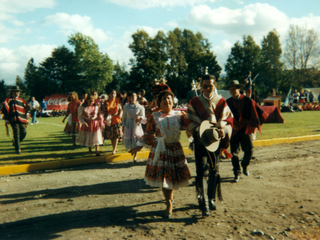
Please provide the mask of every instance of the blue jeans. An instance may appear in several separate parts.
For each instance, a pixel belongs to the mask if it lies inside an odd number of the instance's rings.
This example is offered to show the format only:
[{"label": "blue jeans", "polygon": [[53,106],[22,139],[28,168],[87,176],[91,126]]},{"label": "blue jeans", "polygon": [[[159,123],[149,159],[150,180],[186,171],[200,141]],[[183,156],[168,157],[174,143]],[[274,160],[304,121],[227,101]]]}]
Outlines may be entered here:
[{"label": "blue jeans", "polygon": [[35,110],[31,110],[31,112],[32,122],[30,123],[36,123],[39,121],[36,119],[36,115],[37,111]]}]

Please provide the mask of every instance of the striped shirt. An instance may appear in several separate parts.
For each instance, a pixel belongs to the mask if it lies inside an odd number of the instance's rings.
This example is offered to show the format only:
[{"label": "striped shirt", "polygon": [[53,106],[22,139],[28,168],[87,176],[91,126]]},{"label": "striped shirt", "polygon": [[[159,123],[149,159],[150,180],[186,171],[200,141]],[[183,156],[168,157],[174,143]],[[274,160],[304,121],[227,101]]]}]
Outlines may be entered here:
[{"label": "striped shirt", "polygon": [[15,122],[28,123],[27,117],[27,113],[29,109],[29,106],[26,101],[21,98],[7,98],[3,104],[3,106],[2,110],[4,114],[4,118],[10,122]]},{"label": "striped shirt", "polygon": [[221,95],[215,94],[211,100],[207,99],[202,95],[192,98],[189,103],[186,116],[185,121],[187,125],[187,129],[188,133],[192,135],[195,130],[199,127],[203,120],[208,120],[217,123],[217,127],[224,128],[227,132],[227,139],[231,139],[232,130],[232,126],[233,116],[225,100]]}]

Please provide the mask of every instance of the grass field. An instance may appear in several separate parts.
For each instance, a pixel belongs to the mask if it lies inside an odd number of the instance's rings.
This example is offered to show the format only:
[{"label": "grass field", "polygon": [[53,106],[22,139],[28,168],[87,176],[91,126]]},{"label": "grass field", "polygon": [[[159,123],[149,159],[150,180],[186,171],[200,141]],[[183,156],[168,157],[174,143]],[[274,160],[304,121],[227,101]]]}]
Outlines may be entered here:
[{"label": "grass field", "polygon": [[[19,155],[15,153],[14,147],[12,145],[12,137],[13,135],[10,126],[11,137],[7,137],[4,125],[4,121],[0,119],[0,134],[1,138],[0,143],[0,165],[20,164],[40,162],[65,159],[79,158],[93,156],[88,154],[88,148],[79,146],[73,147],[71,137],[63,134],[64,125],[62,122],[63,117],[57,117],[53,118],[39,118],[39,124],[31,126],[30,123],[27,128],[27,135],[25,139],[21,144],[22,154]],[[319,125],[320,111],[308,111],[310,112],[288,113],[283,113],[282,116],[285,120],[285,124],[264,124],[262,127],[262,134],[257,133],[257,140],[266,139],[280,138],[319,134],[320,124]],[[102,154],[111,154],[112,148],[110,140],[105,141],[105,146],[101,146],[100,150]],[[182,133],[181,140],[183,146],[187,147],[189,143],[187,139],[186,134]],[[127,152],[120,143],[118,147],[119,152],[117,153]]]}]

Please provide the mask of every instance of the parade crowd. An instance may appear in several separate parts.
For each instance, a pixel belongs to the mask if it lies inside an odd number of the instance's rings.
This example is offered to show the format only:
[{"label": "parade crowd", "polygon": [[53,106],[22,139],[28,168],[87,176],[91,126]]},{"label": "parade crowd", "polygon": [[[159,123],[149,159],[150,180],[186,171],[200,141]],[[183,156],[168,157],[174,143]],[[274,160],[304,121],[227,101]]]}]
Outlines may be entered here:
[{"label": "parade crowd", "polygon": [[[100,147],[106,139],[112,142],[112,154],[116,154],[119,140],[133,156],[133,161],[137,162],[137,153],[144,147],[149,148],[150,152],[147,161],[144,179],[147,184],[153,187],[160,187],[166,200],[166,206],[164,217],[168,218],[172,217],[174,197],[173,191],[182,187],[188,186],[191,177],[187,161],[180,142],[181,130],[185,130],[190,142],[190,148],[194,150],[196,166],[196,177],[195,181],[198,204],[203,216],[209,216],[211,211],[217,210],[216,199],[222,200],[221,178],[219,171],[220,158],[226,153],[231,159],[235,182],[239,182],[241,174],[249,176],[248,168],[253,155],[253,135],[257,131],[261,131],[261,126],[268,116],[251,97],[252,89],[236,80],[232,81],[225,89],[230,91],[231,97],[227,100],[216,92],[216,78],[206,73],[201,79],[199,84],[200,92],[189,101],[187,108],[175,109],[177,100],[164,79],[160,81],[155,80],[151,90],[153,98],[149,103],[144,97],[145,91],[122,93],[112,90],[106,95],[99,96],[97,90],[90,93],[84,91],[80,97],[76,92],[69,93],[67,111],[62,121],[65,125],[64,132],[72,137],[72,143],[88,147],[89,153],[93,153],[93,148],[96,155],[100,155]],[[35,116],[39,104],[33,98],[29,104],[20,97],[20,90],[17,86],[11,89],[12,96],[5,101],[2,108],[6,122],[6,128],[11,125],[14,135],[14,144],[17,154],[21,153],[20,143],[26,136],[27,113],[31,108],[32,124],[38,123]],[[251,73],[244,83],[251,82]],[[239,92],[244,88],[247,96]],[[244,157],[240,156],[240,149],[244,152]],[[230,146],[230,154],[226,151]]]}]

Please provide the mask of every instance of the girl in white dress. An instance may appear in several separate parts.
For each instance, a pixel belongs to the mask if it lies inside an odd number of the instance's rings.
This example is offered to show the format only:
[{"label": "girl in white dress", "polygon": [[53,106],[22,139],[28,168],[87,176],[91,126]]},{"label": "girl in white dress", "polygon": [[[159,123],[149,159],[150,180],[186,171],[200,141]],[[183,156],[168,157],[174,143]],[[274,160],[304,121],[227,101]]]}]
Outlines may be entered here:
[{"label": "girl in white dress", "polygon": [[99,149],[99,145],[103,144],[102,135],[100,124],[100,117],[101,119],[99,108],[95,103],[95,99],[91,95],[85,102],[85,103],[80,106],[78,110],[78,117],[82,125],[80,129],[77,141],[80,145],[89,147],[89,153],[91,153],[91,148],[95,146],[95,151],[97,156],[100,156]]},{"label": "girl in white dress", "polygon": [[[141,124],[145,124],[146,123],[145,112],[145,108],[138,103],[137,100],[137,94],[133,92],[132,92],[128,94],[128,96],[130,101],[123,108],[123,113],[122,124],[124,128],[123,143],[124,147],[128,150],[130,150],[136,147],[137,147],[137,143],[138,141],[144,134]],[[133,156],[133,161],[136,162],[137,160],[137,154],[136,152]]]}]

